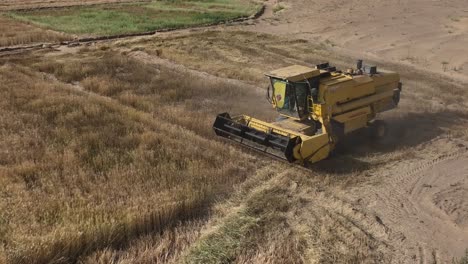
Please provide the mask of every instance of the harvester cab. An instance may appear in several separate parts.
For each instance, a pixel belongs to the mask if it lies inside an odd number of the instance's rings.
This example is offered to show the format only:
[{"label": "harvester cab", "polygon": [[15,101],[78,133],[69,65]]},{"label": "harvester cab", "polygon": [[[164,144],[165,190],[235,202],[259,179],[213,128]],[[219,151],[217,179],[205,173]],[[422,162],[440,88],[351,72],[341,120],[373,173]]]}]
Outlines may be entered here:
[{"label": "harvester cab", "polygon": [[[317,96],[319,87],[319,81],[320,71],[315,69],[312,70],[307,67],[296,65],[291,66],[271,72],[265,75],[270,79],[271,84],[268,88],[268,98],[272,104],[282,116],[303,120],[310,118],[309,111],[310,111],[310,107],[314,100],[313,99],[317,100]],[[270,96],[270,87],[272,89],[272,93]]]},{"label": "harvester cab", "polygon": [[213,127],[217,135],[236,141],[244,145],[284,159],[290,162],[297,162],[302,164],[317,162],[326,158],[335,147],[338,141],[347,134],[359,129],[370,126],[375,135],[381,137],[385,135],[385,124],[381,121],[374,121],[376,114],[396,107],[399,103],[401,88],[399,74],[391,72],[377,72],[376,66],[362,66],[362,61],[358,61],[357,69],[349,69],[344,73],[326,63],[318,65],[314,68],[298,65],[294,65],[276,70],[266,74],[270,81],[270,85],[267,92],[268,99],[280,116],[276,122],[269,123],[244,115],[232,117],[226,113],[218,115],[214,123]]}]

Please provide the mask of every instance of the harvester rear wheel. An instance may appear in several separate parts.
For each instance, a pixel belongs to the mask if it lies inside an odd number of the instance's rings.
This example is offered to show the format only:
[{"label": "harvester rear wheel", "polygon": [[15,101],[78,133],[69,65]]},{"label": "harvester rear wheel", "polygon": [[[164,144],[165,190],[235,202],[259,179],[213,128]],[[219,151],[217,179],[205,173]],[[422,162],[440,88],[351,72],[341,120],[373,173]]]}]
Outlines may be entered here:
[{"label": "harvester rear wheel", "polygon": [[387,127],[386,123],[382,120],[374,120],[370,125],[370,130],[371,138],[378,140],[385,138],[387,134]]}]

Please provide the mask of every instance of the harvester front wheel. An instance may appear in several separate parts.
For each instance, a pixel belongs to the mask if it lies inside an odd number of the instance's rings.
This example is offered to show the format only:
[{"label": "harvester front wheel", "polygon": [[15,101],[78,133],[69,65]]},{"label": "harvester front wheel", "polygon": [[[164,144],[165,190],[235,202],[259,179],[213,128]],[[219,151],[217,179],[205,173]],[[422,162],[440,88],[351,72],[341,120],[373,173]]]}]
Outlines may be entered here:
[{"label": "harvester front wheel", "polygon": [[376,120],[370,123],[370,130],[371,138],[378,140],[380,140],[386,137],[387,133],[387,127],[386,123],[382,120]]}]

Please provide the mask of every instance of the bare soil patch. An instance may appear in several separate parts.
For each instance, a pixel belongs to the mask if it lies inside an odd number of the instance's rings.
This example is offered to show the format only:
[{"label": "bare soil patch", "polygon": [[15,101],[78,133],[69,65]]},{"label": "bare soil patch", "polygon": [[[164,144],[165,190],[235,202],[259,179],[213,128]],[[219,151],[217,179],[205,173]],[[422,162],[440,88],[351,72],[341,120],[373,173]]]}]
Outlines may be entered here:
[{"label": "bare soil patch", "polygon": [[275,1],[268,1],[270,11],[259,23],[246,27],[258,32],[262,32],[289,37],[294,39],[299,38],[306,39],[314,43],[323,43],[343,54],[354,56],[364,56],[376,60],[386,60],[430,70],[434,72],[442,72],[454,78],[461,78],[467,81],[468,69],[468,59],[466,51],[466,43],[468,43],[468,12],[465,0],[447,1],[427,1],[423,0],[411,1],[392,0],[388,1],[364,1],[355,0],[343,2],[339,1],[316,1],[312,3],[304,0],[287,0],[279,2],[285,8],[278,12],[273,12]]},{"label": "bare soil patch", "polygon": [[433,200],[434,204],[442,210],[458,225],[465,227],[468,225],[468,213],[466,201],[468,200],[467,194],[468,192],[465,185],[457,188],[448,188],[447,190],[443,190],[436,194]]}]

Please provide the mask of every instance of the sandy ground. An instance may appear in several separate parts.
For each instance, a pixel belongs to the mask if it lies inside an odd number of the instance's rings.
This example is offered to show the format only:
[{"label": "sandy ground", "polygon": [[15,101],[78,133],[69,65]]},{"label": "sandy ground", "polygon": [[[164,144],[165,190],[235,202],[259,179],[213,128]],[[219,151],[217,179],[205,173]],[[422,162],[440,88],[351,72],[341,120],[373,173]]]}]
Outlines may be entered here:
[{"label": "sandy ground", "polygon": [[[436,72],[443,72],[449,76],[466,80],[468,75],[468,54],[466,50],[468,43],[468,3],[464,0],[439,1],[423,0],[387,0],[365,1],[356,0],[344,1],[332,0],[326,1],[293,0],[281,1],[271,0],[266,2],[270,7],[263,19],[251,27],[252,30],[296,38],[301,38],[314,42],[323,42],[341,53],[362,56],[382,61],[382,59],[426,69]],[[273,7],[276,3],[285,8],[278,12],[273,12]]]},{"label": "sandy ground", "polygon": [[363,197],[362,201],[365,207],[375,212],[384,226],[389,228],[385,230],[394,243],[400,243],[405,246],[407,257],[415,257],[420,260],[437,263],[449,261],[448,255],[457,256],[462,255],[468,244],[468,230],[467,226],[468,212],[468,165],[468,156],[465,151],[439,157],[433,160],[425,161],[416,165],[405,165],[398,173],[388,172],[382,172],[382,184],[385,188],[372,188],[370,194]]}]

